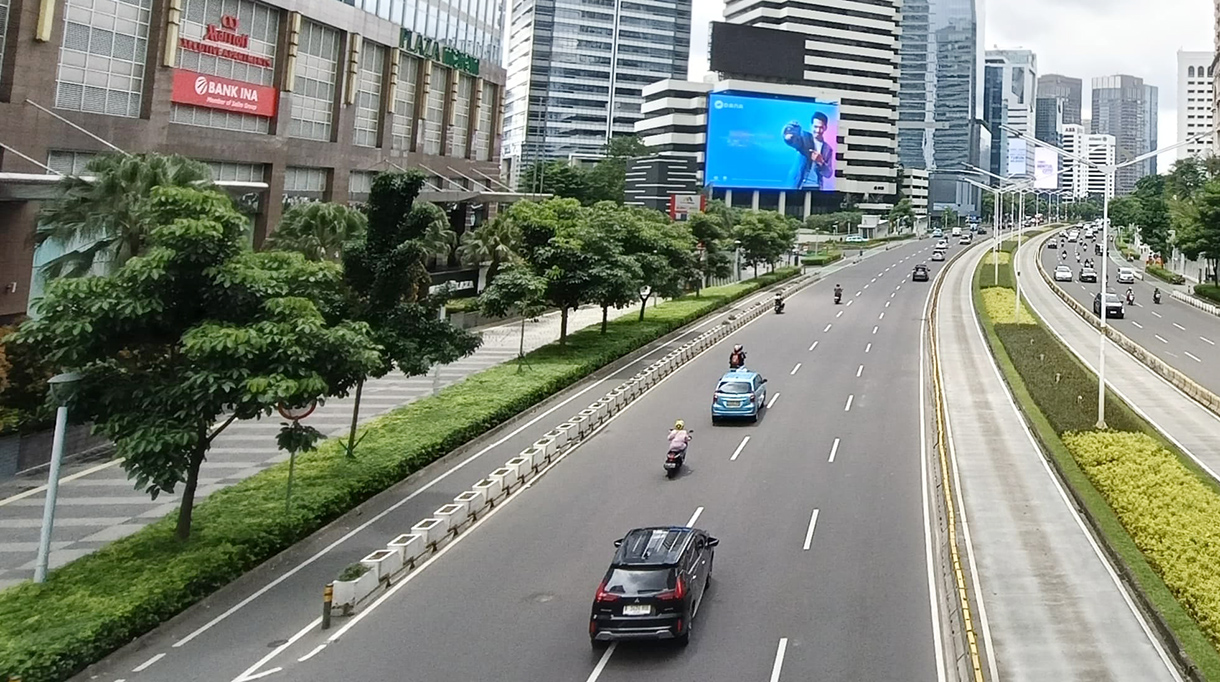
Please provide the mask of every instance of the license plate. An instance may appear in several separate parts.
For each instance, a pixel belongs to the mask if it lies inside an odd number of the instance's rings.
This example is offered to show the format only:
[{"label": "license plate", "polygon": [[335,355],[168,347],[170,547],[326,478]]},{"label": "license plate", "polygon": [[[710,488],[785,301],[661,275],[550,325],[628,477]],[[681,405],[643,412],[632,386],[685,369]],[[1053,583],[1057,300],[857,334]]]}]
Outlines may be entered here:
[{"label": "license plate", "polygon": [[739,407],[742,405],[742,401],[727,401],[726,403],[728,407],[735,407],[733,408]]},{"label": "license plate", "polygon": [[647,605],[625,605],[623,608],[623,615],[628,616],[634,616],[649,615],[651,612],[651,606]]}]

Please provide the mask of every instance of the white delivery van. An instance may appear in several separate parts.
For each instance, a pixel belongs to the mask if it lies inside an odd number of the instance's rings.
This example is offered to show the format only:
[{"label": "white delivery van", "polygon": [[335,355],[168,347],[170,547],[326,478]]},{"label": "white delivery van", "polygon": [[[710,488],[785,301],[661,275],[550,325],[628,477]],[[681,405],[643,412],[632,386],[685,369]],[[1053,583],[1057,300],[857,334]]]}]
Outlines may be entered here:
[{"label": "white delivery van", "polygon": [[952,230],[952,237],[960,237],[962,233],[962,228],[959,226],[955,226]]}]

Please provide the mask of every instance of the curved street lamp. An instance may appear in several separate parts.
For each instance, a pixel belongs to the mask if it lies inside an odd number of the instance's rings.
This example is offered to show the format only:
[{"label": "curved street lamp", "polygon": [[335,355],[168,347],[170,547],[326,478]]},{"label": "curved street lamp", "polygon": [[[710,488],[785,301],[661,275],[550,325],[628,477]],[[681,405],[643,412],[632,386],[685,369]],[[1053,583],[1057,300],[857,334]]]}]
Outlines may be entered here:
[{"label": "curved street lamp", "polygon": [[50,547],[54,521],[60,471],[62,462],[68,411],[67,404],[75,394],[83,375],[75,372],[68,372],[55,375],[48,381],[51,394],[58,404],[55,424],[44,511],[36,560],[34,582],[39,583],[45,582],[48,569]]}]

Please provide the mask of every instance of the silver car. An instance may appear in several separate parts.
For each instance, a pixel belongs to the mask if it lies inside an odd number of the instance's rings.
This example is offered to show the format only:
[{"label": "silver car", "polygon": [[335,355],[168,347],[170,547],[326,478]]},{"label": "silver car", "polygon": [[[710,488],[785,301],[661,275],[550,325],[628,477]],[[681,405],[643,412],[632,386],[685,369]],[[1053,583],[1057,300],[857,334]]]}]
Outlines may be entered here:
[{"label": "silver car", "polygon": [[1054,280],[1058,282],[1071,282],[1073,279],[1073,275],[1071,269],[1067,266],[1062,265],[1057,267],[1054,273]]},{"label": "silver car", "polygon": [[1123,267],[1125,268],[1119,268],[1117,278],[1117,282],[1121,284],[1131,284],[1135,282],[1135,273],[1133,269]]}]

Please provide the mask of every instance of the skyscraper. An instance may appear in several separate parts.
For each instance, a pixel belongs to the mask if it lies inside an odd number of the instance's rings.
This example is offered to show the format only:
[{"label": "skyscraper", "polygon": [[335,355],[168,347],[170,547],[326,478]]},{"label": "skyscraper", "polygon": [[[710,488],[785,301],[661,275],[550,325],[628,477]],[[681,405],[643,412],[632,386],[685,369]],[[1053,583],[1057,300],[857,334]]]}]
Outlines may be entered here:
[{"label": "skyscraper", "polygon": [[[1116,163],[1125,163],[1157,148],[1157,88],[1144,83],[1141,78],[1125,75],[1096,77],[1092,81],[1092,133],[1114,135],[1116,142]],[[1140,178],[1157,172],[1156,158],[1152,157],[1135,164],[1117,170],[1115,190],[1118,195],[1131,193]]]},{"label": "skyscraper", "polygon": [[1013,50],[987,50],[985,56],[984,99],[985,103],[984,115],[992,133],[991,172],[997,175],[1026,176],[1032,174],[1033,152],[1024,154],[1025,163],[1010,163],[1009,152],[1012,147],[1028,150],[1031,145],[1022,143],[1019,139],[1003,130],[1000,126],[1004,125],[1032,137],[1035,132],[1037,66],[1036,56],[1032,51],[1017,49]]},{"label": "skyscraper", "polygon": [[979,165],[978,145],[971,142],[977,138],[976,124],[982,105],[981,50],[976,3],[972,0],[909,0],[903,4],[901,56],[899,80],[899,159],[904,167],[931,170],[930,203],[934,210],[950,206],[960,213],[977,212],[978,191],[970,185],[957,179],[952,172],[966,164]]},{"label": "skyscraper", "polygon": [[[1177,53],[1178,66],[1177,81],[1177,142],[1183,142],[1208,132],[1215,124],[1214,109],[1213,64],[1214,52],[1181,51]],[[1213,139],[1208,137],[1178,148],[1178,159],[1199,155],[1209,155],[1213,153]]]},{"label": "skyscraper", "polygon": [[597,156],[612,135],[632,133],[634,122],[639,119],[643,87],[658,80],[687,77],[690,48],[691,0],[516,0],[513,5],[509,39],[508,78],[504,117],[504,155],[511,180],[515,183],[522,166],[543,159],[568,159]]},{"label": "skyscraper", "polygon": [[1082,79],[1056,74],[1046,74],[1039,77],[1037,81],[1036,94],[1037,98],[1050,98],[1062,100],[1063,104],[1063,124],[1082,124]]}]

